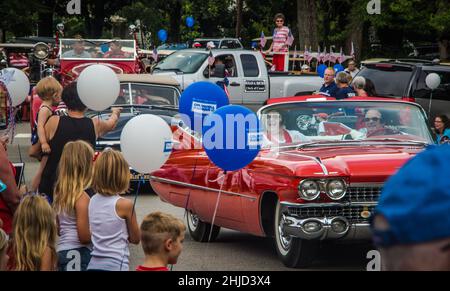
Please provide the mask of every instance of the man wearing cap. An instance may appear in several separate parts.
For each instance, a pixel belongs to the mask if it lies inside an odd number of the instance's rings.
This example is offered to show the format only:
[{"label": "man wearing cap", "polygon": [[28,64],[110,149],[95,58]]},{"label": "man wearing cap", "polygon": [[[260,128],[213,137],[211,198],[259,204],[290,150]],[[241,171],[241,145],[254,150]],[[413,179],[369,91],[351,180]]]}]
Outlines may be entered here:
[{"label": "man wearing cap", "polygon": [[380,249],[382,270],[393,271],[407,270],[412,271],[450,271],[450,180],[448,176],[448,162],[450,158],[450,145],[440,147],[431,147],[417,156],[406,164],[401,170],[386,183],[374,216],[372,220],[372,227],[375,245]]}]

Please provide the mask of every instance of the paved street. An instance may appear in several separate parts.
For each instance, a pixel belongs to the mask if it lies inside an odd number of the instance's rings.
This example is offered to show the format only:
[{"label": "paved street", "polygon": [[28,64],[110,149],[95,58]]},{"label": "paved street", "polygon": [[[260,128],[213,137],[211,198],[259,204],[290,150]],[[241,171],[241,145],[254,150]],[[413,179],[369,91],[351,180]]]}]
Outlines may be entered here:
[{"label": "paved street", "polygon": [[[187,232],[183,251],[178,264],[172,269],[180,271],[216,270],[225,271],[288,271],[293,269],[285,268],[278,258],[271,239],[262,238],[229,230],[222,230],[216,242],[208,244],[204,244],[193,241]],[[309,270],[365,270],[367,263],[366,254],[370,250],[370,246],[334,245],[323,246],[319,258]],[[26,157],[29,143],[29,124],[18,124],[15,141],[8,151],[12,162],[20,161],[20,155],[26,164],[25,177],[27,184],[29,184],[38,166],[36,162]],[[182,219],[185,211],[162,202],[155,194],[143,194],[138,197],[136,209],[139,223],[146,214],[156,211],[168,212]],[[143,254],[140,246],[131,246],[131,264],[129,268],[133,269],[142,262]]]}]

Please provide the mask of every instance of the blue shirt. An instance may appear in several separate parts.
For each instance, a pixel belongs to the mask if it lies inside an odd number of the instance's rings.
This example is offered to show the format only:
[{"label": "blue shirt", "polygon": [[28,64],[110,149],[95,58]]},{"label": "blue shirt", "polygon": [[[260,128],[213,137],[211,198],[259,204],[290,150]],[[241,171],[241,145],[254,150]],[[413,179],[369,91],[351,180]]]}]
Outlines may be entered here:
[{"label": "blue shirt", "polygon": [[339,89],[336,84],[337,83],[333,82],[331,84],[327,86],[326,84],[323,85],[320,90],[321,93],[324,93],[330,96],[331,97],[335,97]]},{"label": "blue shirt", "polygon": [[437,135],[436,143],[439,144],[441,144],[441,141],[444,136],[448,138],[449,140],[450,138],[450,129],[445,129],[443,134],[442,135],[438,134]]},{"label": "blue shirt", "polygon": [[339,99],[343,99],[347,98],[354,97],[357,95],[351,87],[345,87],[347,88],[342,88],[338,90],[335,97],[339,100]]}]

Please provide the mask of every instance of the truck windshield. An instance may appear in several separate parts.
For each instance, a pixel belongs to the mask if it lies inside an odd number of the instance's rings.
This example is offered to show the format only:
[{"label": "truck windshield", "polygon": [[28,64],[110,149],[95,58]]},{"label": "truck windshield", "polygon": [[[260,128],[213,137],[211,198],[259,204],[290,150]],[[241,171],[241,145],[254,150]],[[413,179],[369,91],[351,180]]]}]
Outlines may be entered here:
[{"label": "truck windshield", "polygon": [[154,68],[154,72],[163,71],[172,71],[181,72],[187,74],[189,74],[197,72],[208,56],[206,53],[194,52],[186,52],[180,51],[174,53],[166,58],[162,61]]},{"label": "truck windshield", "polygon": [[[410,83],[409,83],[412,77],[413,71],[409,68],[397,68],[394,66],[388,67],[389,65],[385,67],[378,67],[374,66],[363,68],[358,75],[370,80],[374,85],[377,97],[401,97],[405,95]],[[391,81],[395,79],[395,82]]]}]

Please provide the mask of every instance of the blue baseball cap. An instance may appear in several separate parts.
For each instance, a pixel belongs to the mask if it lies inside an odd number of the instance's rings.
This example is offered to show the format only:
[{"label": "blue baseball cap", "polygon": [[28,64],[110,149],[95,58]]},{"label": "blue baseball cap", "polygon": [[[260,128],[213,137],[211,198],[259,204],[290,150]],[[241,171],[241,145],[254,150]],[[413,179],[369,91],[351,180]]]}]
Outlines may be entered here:
[{"label": "blue baseball cap", "polygon": [[[375,244],[382,247],[388,247],[401,244],[415,244],[450,238],[450,145],[432,146],[412,159],[395,175],[389,179],[385,185],[372,221],[372,227]],[[374,224],[374,220],[381,215],[387,223],[386,227],[382,229]]]}]

